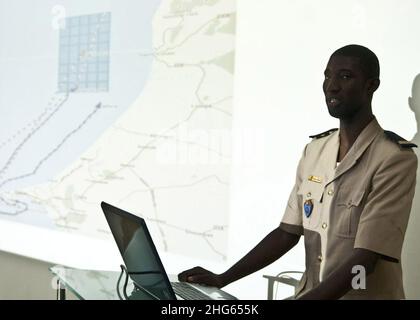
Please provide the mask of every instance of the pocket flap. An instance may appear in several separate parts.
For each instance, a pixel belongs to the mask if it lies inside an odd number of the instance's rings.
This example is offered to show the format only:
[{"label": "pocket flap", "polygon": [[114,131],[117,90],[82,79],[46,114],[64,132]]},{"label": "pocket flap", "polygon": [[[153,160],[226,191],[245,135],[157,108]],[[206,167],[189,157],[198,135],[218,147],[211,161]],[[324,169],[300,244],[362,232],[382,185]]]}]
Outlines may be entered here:
[{"label": "pocket flap", "polygon": [[365,193],[364,189],[361,190],[341,189],[338,195],[337,204],[340,205],[344,205],[350,208],[350,207],[355,206],[359,206],[363,198]]},{"label": "pocket flap", "polygon": [[298,190],[298,194],[301,195],[304,200],[309,199],[313,199],[319,202],[322,202],[322,199],[324,191],[324,186],[323,184],[310,181],[303,181]]}]

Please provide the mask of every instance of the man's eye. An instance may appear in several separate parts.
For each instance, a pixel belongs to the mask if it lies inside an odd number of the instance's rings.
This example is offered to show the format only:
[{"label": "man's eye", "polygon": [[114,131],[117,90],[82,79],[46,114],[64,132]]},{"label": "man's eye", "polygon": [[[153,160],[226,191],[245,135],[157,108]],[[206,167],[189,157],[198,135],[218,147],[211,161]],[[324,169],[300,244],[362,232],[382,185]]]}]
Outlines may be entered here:
[{"label": "man's eye", "polygon": [[341,76],[343,80],[344,78],[345,80],[350,79],[350,75],[343,75]]}]

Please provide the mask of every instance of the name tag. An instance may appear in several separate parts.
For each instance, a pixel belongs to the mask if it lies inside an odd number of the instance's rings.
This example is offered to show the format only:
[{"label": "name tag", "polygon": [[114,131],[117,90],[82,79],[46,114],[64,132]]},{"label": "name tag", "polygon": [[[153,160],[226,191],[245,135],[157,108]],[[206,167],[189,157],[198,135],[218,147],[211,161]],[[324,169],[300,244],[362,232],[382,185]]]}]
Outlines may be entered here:
[{"label": "name tag", "polygon": [[322,183],[322,181],[321,177],[313,176],[315,175],[310,175],[308,178],[308,180],[316,183]]}]

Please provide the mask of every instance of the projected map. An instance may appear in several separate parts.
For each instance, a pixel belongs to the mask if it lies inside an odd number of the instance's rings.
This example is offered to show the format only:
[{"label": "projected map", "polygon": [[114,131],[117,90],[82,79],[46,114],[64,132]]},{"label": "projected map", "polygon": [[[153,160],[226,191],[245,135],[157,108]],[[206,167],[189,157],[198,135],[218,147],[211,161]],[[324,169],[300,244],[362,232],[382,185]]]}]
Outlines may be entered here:
[{"label": "projected map", "polygon": [[[1,98],[0,109],[3,126],[0,137],[0,221],[11,221],[45,229],[100,238],[111,238],[99,202],[105,201],[145,218],[160,250],[216,260],[226,260],[230,183],[232,102],[235,47],[235,1],[164,0],[142,2],[124,1],[106,6],[95,0],[98,10],[82,13],[69,1],[64,1],[66,14],[57,31],[28,14],[20,18],[34,23],[33,27],[41,36],[30,39],[24,54],[21,47],[4,33],[0,34],[9,50],[0,50],[0,64],[4,72],[0,79]],[[26,28],[17,28],[17,36],[26,34]],[[23,87],[28,88],[24,95],[18,91]],[[49,13],[48,0],[43,5]],[[25,73],[20,73],[20,68],[25,68]]]}]

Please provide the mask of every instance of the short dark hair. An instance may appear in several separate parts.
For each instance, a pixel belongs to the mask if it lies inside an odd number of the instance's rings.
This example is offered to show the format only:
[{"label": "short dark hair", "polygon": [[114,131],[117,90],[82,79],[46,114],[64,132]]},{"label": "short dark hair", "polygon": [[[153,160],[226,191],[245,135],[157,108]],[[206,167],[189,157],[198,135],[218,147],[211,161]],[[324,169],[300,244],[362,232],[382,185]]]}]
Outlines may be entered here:
[{"label": "short dark hair", "polygon": [[363,46],[359,45],[351,44],[338,49],[331,56],[331,57],[335,56],[339,56],[352,57],[358,58],[363,71],[368,78],[378,78],[379,80],[380,70],[379,61],[375,53],[369,49]]}]

